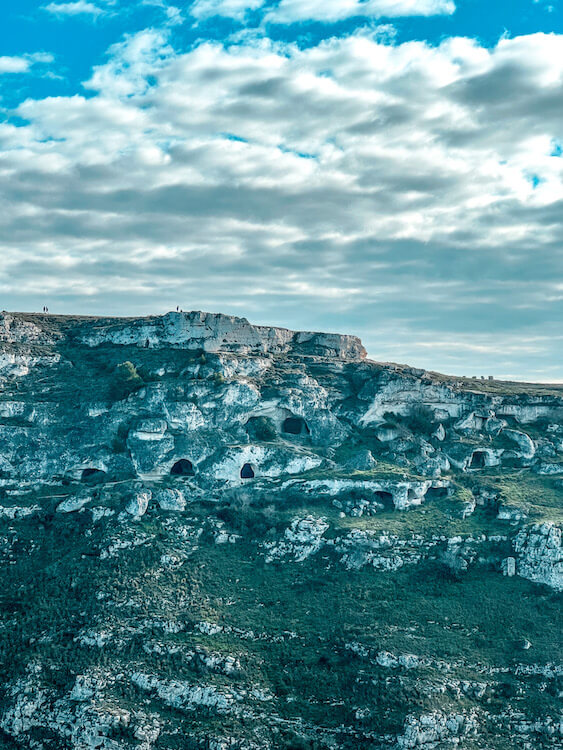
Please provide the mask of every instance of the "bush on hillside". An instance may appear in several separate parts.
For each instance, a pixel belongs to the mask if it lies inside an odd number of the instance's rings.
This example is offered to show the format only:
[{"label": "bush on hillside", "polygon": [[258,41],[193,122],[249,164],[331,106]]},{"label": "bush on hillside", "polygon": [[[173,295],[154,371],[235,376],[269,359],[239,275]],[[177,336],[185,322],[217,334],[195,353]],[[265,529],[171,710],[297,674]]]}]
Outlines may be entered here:
[{"label": "bush on hillside", "polygon": [[113,378],[110,387],[110,398],[115,401],[121,401],[132,393],[144,386],[143,380],[137,371],[135,366],[130,360],[117,365],[114,371]]},{"label": "bush on hillside", "polygon": [[419,405],[412,408],[408,414],[404,417],[403,422],[410,430],[416,433],[430,434],[435,428],[436,421],[433,409],[425,405]]}]

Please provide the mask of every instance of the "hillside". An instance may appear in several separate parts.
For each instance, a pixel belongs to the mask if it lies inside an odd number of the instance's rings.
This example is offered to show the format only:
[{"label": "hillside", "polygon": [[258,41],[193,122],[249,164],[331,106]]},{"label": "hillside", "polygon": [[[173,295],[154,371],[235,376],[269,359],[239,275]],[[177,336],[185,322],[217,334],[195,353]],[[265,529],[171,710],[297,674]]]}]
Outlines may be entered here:
[{"label": "hillside", "polygon": [[401,365],[370,361],[357,337],[256,326],[241,318],[196,312],[133,319],[71,317],[4,312],[0,316],[0,559],[3,571],[0,618],[0,747],[42,750],[323,750],[436,749],[531,750],[563,747],[561,627],[563,488],[563,387],[454,378]]}]

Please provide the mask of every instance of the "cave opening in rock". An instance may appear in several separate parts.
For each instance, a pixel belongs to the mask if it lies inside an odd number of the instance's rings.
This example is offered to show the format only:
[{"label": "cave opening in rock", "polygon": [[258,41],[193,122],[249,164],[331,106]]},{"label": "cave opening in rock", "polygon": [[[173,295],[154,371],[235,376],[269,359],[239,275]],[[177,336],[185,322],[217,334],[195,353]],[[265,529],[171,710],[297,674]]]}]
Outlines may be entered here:
[{"label": "cave opening in rock", "polygon": [[250,463],[245,463],[241,469],[240,475],[241,479],[251,479],[255,477],[255,473],[253,468]]},{"label": "cave opening in rock", "polygon": [[417,492],[413,489],[411,488],[409,488],[407,493],[407,497],[409,500],[413,500],[417,498],[418,496]]},{"label": "cave opening in rock", "polygon": [[83,470],[81,476],[81,481],[87,483],[97,483],[103,481],[106,475],[106,474],[103,470],[95,469],[97,468],[88,467]]},{"label": "cave opening in rock", "polygon": [[475,451],[472,455],[470,466],[470,468],[474,468],[478,469],[486,467],[486,457],[487,455],[485,451]]},{"label": "cave opening in rock", "polygon": [[381,491],[375,491],[374,495],[376,500],[383,505],[385,510],[393,510],[394,508],[393,497],[392,493],[385,491],[379,490]]},{"label": "cave opening in rock", "polygon": [[287,434],[296,435],[310,435],[310,430],[304,419],[300,417],[287,417],[284,421],[282,427],[282,431]]},{"label": "cave opening in rock", "polygon": [[272,419],[265,416],[255,416],[249,418],[245,426],[246,431],[251,441],[255,440],[260,441],[274,441],[277,437],[277,431]]},{"label": "cave opening in rock", "polygon": [[173,465],[170,471],[170,474],[176,476],[194,476],[195,473],[192,462],[187,459],[180,459]]},{"label": "cave opening in rock", "polygon": [[430,487],[425,494],[425,499],[429,500],[433,500],[448,497],[448,491],[447,487]]}]

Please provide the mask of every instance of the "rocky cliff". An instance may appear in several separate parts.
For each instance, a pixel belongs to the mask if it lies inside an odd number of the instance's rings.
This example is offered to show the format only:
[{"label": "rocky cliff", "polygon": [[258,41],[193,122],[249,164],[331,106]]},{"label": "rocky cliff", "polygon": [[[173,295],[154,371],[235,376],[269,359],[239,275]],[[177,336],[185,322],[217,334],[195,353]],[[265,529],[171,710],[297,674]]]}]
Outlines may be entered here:
[{"label": "rocky cliff", "polygon": [[563,388],[454,378],[399,365],[371,362],[357,337],[253,326],[246,319],[196,312],[139,319],[82,318],[3,313],[0,317],[0,559],[4,574],[0,638],[3,689],[0,698],[0,747],[54,748],[287,748],[561,748],[560,593],[563,589],[561,534],[563,486]]}]

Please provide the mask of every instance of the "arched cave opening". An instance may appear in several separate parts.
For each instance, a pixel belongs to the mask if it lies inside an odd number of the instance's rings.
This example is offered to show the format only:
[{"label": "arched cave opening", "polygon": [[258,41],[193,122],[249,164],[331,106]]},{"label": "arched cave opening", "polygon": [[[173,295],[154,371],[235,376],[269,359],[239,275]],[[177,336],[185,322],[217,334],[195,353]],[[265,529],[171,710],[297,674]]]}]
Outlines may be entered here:
[{"label": "arched cave opening", "polygon": [[277,431],[273,422],[269,417],[263,416],[254,416],[249,418],[245,425],[246,431],[251,441],[274,441],[277,437]]},{"label": "arched cave opening", "polygon": [[187,459],[180,459],[171,467],[170,474],[174,476],[194,476],[195,473],[192,462]]},{"label": "arched cave opening", "polygon": [[470,464],[470,468],[475,469],[480,469],[486,467],[486,457],[487,455],[485,451],[475,451],[472,455]]},{"label": "arched cave opening", "polygon": [[80,480],[85,483],[93,484],[98,483],[103,481],[106,475],[105,471],[90,467],[83,469]]},{"label": "arched cave opening", "polygon": [[390,492],[379,490],[374,493],[376,501],[383,505],[385,510],[394,510],[393,496]]},{"label": "arched cave opening", "polygon": [[282,425],[282,431],[287,434],[299,436],[310,435],[310,430],[304,419],[300,417],[294,417],[292,416],[285,419]]},{"label": "arched cave opening", "polygon": [[425,500],[434,500],[447,497],[448,495],[448,487],[430,487],[425,494]]},{"label": "arched cave opening", "polygon": [[255,477],[254,467],[249,463],[245,463],[241,468],[240,475],[241,479],[251,479]]}]

